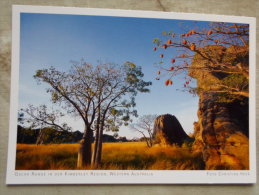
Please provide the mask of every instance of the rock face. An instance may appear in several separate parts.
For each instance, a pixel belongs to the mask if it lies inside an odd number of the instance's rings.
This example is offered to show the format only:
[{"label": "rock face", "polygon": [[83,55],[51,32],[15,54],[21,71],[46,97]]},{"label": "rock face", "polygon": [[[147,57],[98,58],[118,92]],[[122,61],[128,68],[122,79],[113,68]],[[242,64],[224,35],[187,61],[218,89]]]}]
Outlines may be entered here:
[{"label": "rock face", "polygon": [[163,145],[171,145],[173,144],[182,145],[182,143],[186,140],[191,140],[187,134],[186,134],[181,125],[175,116],[168,114],[164,114],[166,115],[161,115],[157,117],[154,123],[154,134],[155,142],[160,144]]},{"label": "rock face", "polygon": [[216,102],[217,94],[203,93],[200,95],[198,115],[199,121],[195,125],[195,141],[193,147],[195,151],[202,151],[204,160],[206,165],[206,169],[249,169],[249,159],[248,118],[248,109],[247,105],[240,105],[238,101],[230,103],[220,103]]},{"label": "rock face", "polygon": [[[234,169],[238,170],[243,169],[249,169],[249,136],[248,117],[249,113],[248,108],[248,98],[237,96],[232,96],[226,100],[224,95],[217,92],[217,83],[220,83],[227,75],[213,73],[206,71],[198,71],[194,69],[188,73],[191,76],[197,79],[197,84],[198,88],[202,89],[198,94],[200,99],[199,99],[198,122],[194,122],[195,137],[195,141],[193,145],[193,150],[198,151],[202,151],[204,161],[206,165],[206,169]],[[202,67],[205,63],[196,56],[193,61],[191,68]],[[222,53],[226,49],[221,46],[216,46],[212,48],[215,55]]]}]

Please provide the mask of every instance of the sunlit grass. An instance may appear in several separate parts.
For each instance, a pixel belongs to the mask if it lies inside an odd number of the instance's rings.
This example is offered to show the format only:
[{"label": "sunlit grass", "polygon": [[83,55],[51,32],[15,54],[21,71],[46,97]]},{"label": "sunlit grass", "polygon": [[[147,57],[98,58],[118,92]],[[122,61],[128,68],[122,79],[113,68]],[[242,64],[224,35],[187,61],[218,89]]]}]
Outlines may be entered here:
[{"label": "sunlit grass", "polygon": [[[102,161],[101,166],[97,169],[112,170],[199,170],[204,169],[204,164],[200,153],[192,153],[191,149],[187,147],[168,146],[168,147],[155,146],[149,149],[144,142],[126,142],[124,143],[104,143],[103,146]],[[71,170],[76,169],[77,153],[79,144],[62,144],[54,145],[56,144],[42,145],[35,145],[17,144],[16,170]]]}]

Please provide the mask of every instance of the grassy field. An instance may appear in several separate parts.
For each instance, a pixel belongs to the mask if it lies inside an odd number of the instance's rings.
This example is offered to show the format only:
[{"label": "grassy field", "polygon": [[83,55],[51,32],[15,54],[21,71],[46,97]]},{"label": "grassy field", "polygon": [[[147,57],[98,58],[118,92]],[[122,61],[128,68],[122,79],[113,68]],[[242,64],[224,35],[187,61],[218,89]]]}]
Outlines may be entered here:
[{"label": "grassy field", "polygon": [[[200,153],[192,153],[190,148],[184,145],[183,147],[172,146],[168,147],[155,146],[149,149],[144,142],[126,142],[124,143],[104,143],[103,146],[102,163],[99,169],[108,170],[200,170],[204,169],[204,164]],[[76,170],[77,153],[79,145],[77,144],[59,144],[39,145],[17,144],[16,169],[19,170]]]}]

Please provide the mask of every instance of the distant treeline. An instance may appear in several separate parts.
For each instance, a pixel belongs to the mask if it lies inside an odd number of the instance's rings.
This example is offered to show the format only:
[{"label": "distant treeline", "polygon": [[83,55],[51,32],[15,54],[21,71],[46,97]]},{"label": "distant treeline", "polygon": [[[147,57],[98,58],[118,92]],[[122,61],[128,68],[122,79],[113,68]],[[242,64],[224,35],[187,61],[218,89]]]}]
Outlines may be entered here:
[{"label": "distant treeline", "polygon": [[[18,124],[17,131],[17,143],[32,144],[36,144],[37,140],[40,135],[40,131],[44,131],[41,136],[43,141],[43,144],[49,144],[70,143],[77,143],[82,139],[83,135],[83,133],[79,131],[73,131],[75,132],[69,131],[58,131],[52,128],[47,128],[41,129],[43,130],[37,129],[25,128],[19,125]],[[103,136],[103,142],[125,142],[130,141],[125,137],[121,137],[115,138],[114,136],[105,134]]]}]

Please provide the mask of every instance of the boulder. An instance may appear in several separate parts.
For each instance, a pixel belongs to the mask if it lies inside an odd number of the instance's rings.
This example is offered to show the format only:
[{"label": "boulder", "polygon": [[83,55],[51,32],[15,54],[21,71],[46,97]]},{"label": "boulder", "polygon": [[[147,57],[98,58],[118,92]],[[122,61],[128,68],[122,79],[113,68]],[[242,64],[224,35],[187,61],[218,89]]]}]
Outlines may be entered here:
[{"label": "boulder", "polygon": [[162,145],[171,145],[173,144],[182,145],[185,140],[190,141],[191,141],[191,138],[186,134],[177,118],[175,116],[168,114],[164,114],[166,115],[161,115],[157,117],[154,123],[154,133],[155,143],[158,143]]}]

